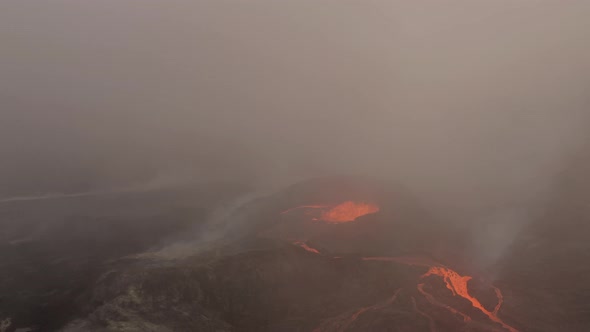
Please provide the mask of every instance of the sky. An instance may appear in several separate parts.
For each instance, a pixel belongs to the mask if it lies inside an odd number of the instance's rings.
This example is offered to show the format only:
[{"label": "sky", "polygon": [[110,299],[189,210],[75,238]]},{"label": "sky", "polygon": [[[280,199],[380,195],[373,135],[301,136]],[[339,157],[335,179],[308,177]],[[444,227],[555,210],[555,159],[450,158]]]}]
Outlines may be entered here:
[{"label": "sky", "polygon": [[199,1],[161,0],[51,0],[2,0],[0,4],[0,195],[5,197],[52,192],[82,192],[163,179],[194,181],[223,180],[240,181],[262,187],[285,185],[302,178],[333,174],[354,174],[374,176],[401,183],[442,204],[472,203],[507,204],[534,199],[544,193],[569,159],[582,150],[587,139],[590,60],[590,2],[583,0],[395,0],[384,1],[320,0],[203,0]]}]

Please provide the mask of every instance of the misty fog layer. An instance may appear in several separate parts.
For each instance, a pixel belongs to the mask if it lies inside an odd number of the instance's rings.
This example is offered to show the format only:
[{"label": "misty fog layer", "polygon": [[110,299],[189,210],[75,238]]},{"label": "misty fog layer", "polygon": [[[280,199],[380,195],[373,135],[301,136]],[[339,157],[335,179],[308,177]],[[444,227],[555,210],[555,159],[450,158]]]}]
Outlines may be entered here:
[{"label": "misty fog layer", "polygon": [[465,199],[492,202],[520,202],[539,196],[571,155],[580,151],[587,127],[590,47],[588,41],[590,5],[588,1],[511,0],[335,1],[155,1],[151,0],[55,1],[4,0],[0,4],[0,153],[0,195],[6,196],[58,192],[81,192],[167,178],[201,181],[213,179],[237,180],[261,186],[282,185],[299,178],[336,173],[349,173],[378,176],[404,183],[439,200]]}]

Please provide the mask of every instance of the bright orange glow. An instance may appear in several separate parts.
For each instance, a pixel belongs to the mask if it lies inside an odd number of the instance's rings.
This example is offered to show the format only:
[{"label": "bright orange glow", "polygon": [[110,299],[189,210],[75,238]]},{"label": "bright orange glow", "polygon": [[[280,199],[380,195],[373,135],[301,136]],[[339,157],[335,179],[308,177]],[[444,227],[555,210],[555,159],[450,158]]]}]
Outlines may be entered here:
[{"label": "bright orange glow", "polygon": [[327,211],[323,212],[319,219],[326,222],[333,223],[340,223],[353,221],[358,217],[378,212],[379,208],[377,205],[368,203],[356,203],[351,201],[347,201],[334,207]]},{"label": "bright orange glow", "polygon": [[[400,256],[396,257],[386,256],[380,257],[362,257],[362,261],[390,262],[400,264],[428,268],[428,271],[417,280],[417,292],[430,304],[447,310],[453,314],[461,317],[465,323],[472,321],[472,317],[446,303],[445,298],[440,298],[439,292],[431,293],[427,291],[429,289],[423,279],[432,276],[440,277],[453,296],[462,298],[470,302],[474,309],[479,310],[492,321],[500,325],[509,332],[520,332],[505,322],[497,316],[503,303],[503,295],[499,289],[492,286],[498,301],[492,312],[485,308],[478,299],[469,293],[468,282],[473,278],[469,276],[464,276],[426,256]],[[297,209],[309,209],[320,210],[305,214],[315,217],[311,220],[329,223],[344,223],[353,221],[362,216],[378,212],[380,209],[376,204],[361,202],[346,201],[337,205],[308,205],[292,208],[282,212],[284,214]],[[344,313],[323,322],[314,332],[321,332],[344,331],[360,316],[369,311],[379,311],[389,306],[395,301],[400,290],[398,290],[392,297],[380,303]],[[436,331],[436,323],[434,318],[419,308],[415,298],[411,297],[414,310],[428,321],[431,332]],[[297,241],[292,243],[311,253],[320,254],[320,251],[309,246],[303,241]],[[341,257],[330,257],[335,260]]]},{"label": "bright orange glow", "polygon": [[[518,332],[518,330],[507,324],[498,317],[498,313],[503,303],[503,296],[501,292],[498,288],[492,286],[498,300],[498,303],[492,312],[488,310],[482,305],[478,299],[469,294],[468,283],[473,277],[467,276],[462,276],[455,271],[426,257],[414,256],[401,256],[397,257],[363,257],[362,260],[367,261],[377,261],[392,262],[407,265],[429,267],[428,271],[419,278],[422,279],[431,276],[438,276],[442,278],[445,284],[447,289],[451,291],[452,295],[461,297],[469,301],[473,307],[485,314],[491,320],[499,324],[505,329],[511,332]],[[419,283],[417,286],[418,291],[424,296],[427,301],[433,305],[444,308],[454,314],[461,316],[464,322],[470,322],[472,318],[460,311],[438,300],[424,289],[425,283]]]},{"label": "bright orange glow", "polygon": [[329,223],[342,223],[354,221],[357,218],[366,215],[378,212],[380,209],[376,204],[360,202],[346,201],[337,205],[305,205],[291,208],[281,212],[281,214],[286,214],[292,211],[300,209],[318,209],[322,210],[320,214],[311,220],[318,221],[323,221]]},{"label": "bright orange glow", "polygon": [[[467,282],[472,279],[470,276],[462,276],[450,269],[443,267],[431,267],[427,273],[422,276],[422,278],[432,275],[436,275],[442,277],[448,289],[452,292],[454,296],[459,296],[470,301],[473,307],[479,310],[487,316],[494,322],[498,323],[511,332],[518,332],[516,329],[504,323],[497,315],[503,301],[502,295],[499,289],[493,288],[498,298],[498,303],[493,312],[488,311],[477,299],[469,294]],[[426,297],[430,297],[424,292],[422,288],[423,284],[419,285],[419,289]]]}]

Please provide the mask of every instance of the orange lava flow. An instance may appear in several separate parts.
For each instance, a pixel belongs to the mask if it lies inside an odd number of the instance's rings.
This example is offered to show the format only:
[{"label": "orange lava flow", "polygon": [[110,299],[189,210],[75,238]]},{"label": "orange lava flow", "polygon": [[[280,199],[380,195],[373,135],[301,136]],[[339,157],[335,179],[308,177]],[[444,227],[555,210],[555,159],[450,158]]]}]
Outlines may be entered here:
[{"label": "orange lava flow", "polygon": [[315,221],[323,221],[329,223],[342,223],[354,221],[357,218],[366,215],[378,212],[379,208],[377,205],[370,203],[347,201],[337,205],[304,205],[291,208],[281,212],[281,214],[286,214],[292,211],[300,209],[322,209],[320,216],[313,219]]},{"label": "orange lava flow", "polygon": [[293,242],[293,244],[298,246],[309,252],[317,254],[320,254],[320,251],[307,245],[305,242],[299,241],[295,241],[297,242]]},{"label": "orange lava flow", "polygon": [[[450,269],[443,267],[431,267],[427,273],[422,276],[422,278],[432,275],[436,275],[442,277],[447,287],[453,294],[453,295],[462,297],[470,301],[473,307],[479,310],[487,316],[494,322],[498,323],[511,332],[518,332],[516,329],[503,322],[497,315],[503,301],[503,298],[499,289],[495,288],[494,289],[498,298],[499,302],[493,312],[488,311],[477,299],[469,294],[467,282],[472,279],[470,276],[462,276]],[[424,295],[428,297],[426,293],[421,289],[419,284],[419,289]]]},{"label": "orange lava flow", "polygon": [[354,221],[358,217],[378,212],[379,208],[377,205],[368,203],[356,203],[351,201],[347,201],[334,207],[329,210],[322,213],[320,220],[331,223],[338,223]]},{"label": "orange lava flow", "polygon": [[[419,278],[421,279],[434,275],[442,278],[447,288],[452,292],[453,296],[459,296],[469,301],[473,307],[485,314],[491,320],[499,324],[505,329],[511,332],[520,332],[507,324],[498,317],[498,313],[503,303],[503,296],[499,288],[492,286],[498,300],[498,303],[492,312],[485,308],[478,299],[469,294],[468,283],[473,277],[467,276],[462,276],[455,271],[427,257],[413,256],[386,257],[363,257],[362,260],[367,261],[385,261],[408,265],[428,267],[428,271]],[[425,297],[427,301],[436,306],[444,308],[449,311],[462,317],[465,323],[471,321],[471,318],[467,315],[450,306],[435,299],[433,295],[424,290],[425,283],[421,283],[417,285],[418,291]]]}]

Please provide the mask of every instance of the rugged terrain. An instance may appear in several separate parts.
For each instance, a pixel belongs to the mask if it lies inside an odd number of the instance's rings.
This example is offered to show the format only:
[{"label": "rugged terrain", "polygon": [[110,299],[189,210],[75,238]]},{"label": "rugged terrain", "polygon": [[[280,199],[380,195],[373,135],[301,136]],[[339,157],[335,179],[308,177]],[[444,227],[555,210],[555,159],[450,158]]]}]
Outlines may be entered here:
[{"label": "rugged terrain", "polygon": [[[337,177],[309,180],[273,194],[246,200],[236,200],[247,191],[244,187],[217,184],[172,190],[50,202],[36,202],[36,211],[23,209],[33,202],[2,205],[3,219],[39,220],[4,233],[2,292],[0,316],[5,318],[3,331],[100,331],[308,331],[313,332],[358,331],[584,331],[589,326],[583,264],[571,267],[571,256],[579,263],[588,261],[582,226],[575,232],[556,233],[552,215],[567,216],[573,197],[586,187],[577,183],[574,191],[565,183],[554,204],[522,233],[507,253],[493,266],[483,271],[473,264],[472,241],[465,229],[457,228],[433,215],[402,187],[364,178]],[[583,224],[588,215],[579,212],[569,218]],[[43,224],[49,215],[55,221]]]}]

